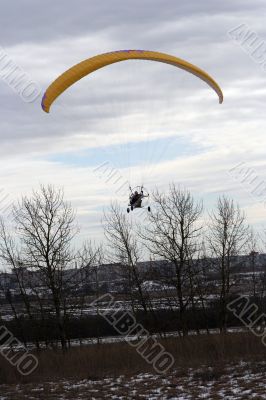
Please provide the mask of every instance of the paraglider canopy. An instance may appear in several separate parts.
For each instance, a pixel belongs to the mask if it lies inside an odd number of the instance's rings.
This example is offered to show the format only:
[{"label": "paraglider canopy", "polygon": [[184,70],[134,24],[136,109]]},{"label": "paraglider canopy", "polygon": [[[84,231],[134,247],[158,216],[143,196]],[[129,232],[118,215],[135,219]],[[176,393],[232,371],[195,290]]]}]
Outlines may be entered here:
[{"label": "paraglider canopy", "polygon": [[42,100],[42,107],[45,112],[49,113],[50,108],[55,99],[59,96],[68,88],[76,82],[87,75],[105,66],[122,61],[133,59],[147,60],[160,62],[172,65],[187,71],[198,77],[207,83],[217,94],[219,98],[219,103],[222,103],[223,99],[223,94],[219,86],[211,76],[201,69],[194,65],[186,61],[171,55],[153,51],[143,50],[120,50],[117,51],[101,54],[83,61],[75,65],[66,71],[55,80],[48,88],[44,94]]}]

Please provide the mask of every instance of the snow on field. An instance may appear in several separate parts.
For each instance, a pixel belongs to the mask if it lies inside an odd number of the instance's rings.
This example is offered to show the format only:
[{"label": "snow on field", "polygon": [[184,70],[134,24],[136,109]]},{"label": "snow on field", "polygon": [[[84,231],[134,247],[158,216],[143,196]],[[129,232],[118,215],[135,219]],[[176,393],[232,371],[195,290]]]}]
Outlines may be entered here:
[{"label": "snow on field", "polygon": [[[99,302],[98,311],[95,304],[91,304],[92,298],[85,303],[81,313],[73,304],[69,304],[69,307],[74,309],[68,312],[74,317],[80,317],[80,315],[87,316],[94,316],[98,314],[98,312],[105,313],[109,313],[113,312],[113,307],[110,307],[109,302],[103,301]],[[179,308],[175,297],[167,297],[163,296],[163,297],[154,298],[150,300],[150,306],[155,310],[178,310]],[[14,318],[11,306],[5,303],[0,305],[0,312],[2,320],[7,321],[13,320]],[[116,300],[115,303],[116,307],[122,306],[121,308],[124,312],[127,311],[131,312],[132,308],[131,300]],[[159,291],[160,285],[153,281],[144,281],[143,284],[145,290],[154,292]],[[216,294],[209,294],[211,295],[205,296],[204,303],[206,307],[213,301],[220,297]],[[23,303],[19,303],[17,312],[17,316],[27,318],[27,313],[23,305]],[[199,307],[202,307],[201,299],[196,296],[194,298],[194,305],[196,306],[198,302]],[[136,302],[135,306],[135,310],[142,310],[142,306],[140,302]],[[173,288],[171,286],[167,286],[165,289],[169,290]],[[188,308],[192,307],[189,303]],[[50,316],[54,313],[50,312]]]},{"label": "snow on field", "polygon": [[225,367],[190,369],[186,371],[173,371],[165,376],[158,375],[150,373],[143,373],[130,377],[125,376],[113,377],[107,377],[102,379],[92,378],[80,381],[68,380],[35,384],[13,385],[0,385],[0,400],[20,400],[25,399],[38,400],[49,400],[53,399],[64,400],[97,400],[101,399],[126,400],[139,400],[143,399],[154,400],[195,400],[199,399],[216,400],[222,399],[229,400],[266,399],[266,363],[247,364],[242,362],[238,364],[232,364]]}]

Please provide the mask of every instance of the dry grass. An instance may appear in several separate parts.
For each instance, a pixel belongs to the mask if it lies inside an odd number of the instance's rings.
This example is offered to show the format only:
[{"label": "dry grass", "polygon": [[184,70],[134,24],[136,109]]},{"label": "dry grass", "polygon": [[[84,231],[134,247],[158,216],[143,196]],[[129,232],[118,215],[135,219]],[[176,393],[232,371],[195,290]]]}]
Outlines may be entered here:
[{"label": "dry grass", "polygon": [[[35,354],[39,361],[39,367],[34,373],[27,377],[22,376],[1,356],[0,361],[0,384],[9,383],[23,383],[52,381],[66,379],[83,380],[81,379],[97,380],[106,377],[130,376],[147,372],[154,372],[151,366],[130,346],[126,343],[92,345],[73,348],[64,354],[60,351],[44,350]],[[196,380],[207,382],[214,379],[219,379],[224,373],[224,368],[228,363],[242,360],[254,363],[266,359],[266,349],[257,337],[246,333],[234,333],[226,335],[213,335],[191,336],[183,339],[173,338],[165,339],[161,341],[166,350],[170,352],[175,358],[174,369],[178,369],[179,376],[186,375],[190,368],[196,369],[205,366],[209,366],[213,369],[207,369],[194,376]],[[260,368],[258,363],[258,372]]]}]

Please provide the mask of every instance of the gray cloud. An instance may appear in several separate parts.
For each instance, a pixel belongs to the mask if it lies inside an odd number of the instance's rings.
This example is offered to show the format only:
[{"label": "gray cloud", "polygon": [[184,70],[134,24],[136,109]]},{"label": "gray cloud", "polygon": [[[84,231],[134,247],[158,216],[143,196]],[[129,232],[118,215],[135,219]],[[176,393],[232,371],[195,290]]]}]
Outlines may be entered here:
[{"label": "gray cloud", "polygon": [[[129,129],[131,133],[147,131],[158,134],[174,132],[202,150],[202,154],[190,155],[187,159],[178,157],[173,161],[159,165],[158,183],[176,179],[199,191],[207,198],[214,184],[217,192],[227,190],[238,195],[237,186],[233,188],[225,173],[234,163],[245,160],[254,165],[258,162],[262,178],[266,174],[265,153],[265,123],[264,118],[266,73],[235,43],[227,35],[228,30],[242,23],[247,23],[266,42],[266,30],[264,20],[265,2],[261,0],[251,1],[195,1],[179,2],[175,0],[97,1],[79,0],[75,2],[53,1],[40,2],[21,0],[15,5],[11,2],[2,2],[0,16],[0,46],[4,47],[14,62],[23,68],[44,89],[63,71],[79,61],[102,52],[126,48],[140,48],[157,50],[174,54],[206,69],[220,83],[225,95],[225,103],[219,106],[215,95],[200,81],[182,71],[175,71],[173,67],[137,62],[117,64],[86,78],[61,96],[47,116],[40,108],[40,97],[35,103],[27,104],[0,79],[0,105],[1,163],[0,186],[5,186],[16,196],[42,181],[65,185],[68,198],[75,197],[74,204],[81,210],[80,201],[74,196],[82,197],[83,191],[90,210],[88,220],[98,227],[99,210],[95,211],[93,193],[97,196],[105,190],[104,184],[91,177],[88,164],[85,169],[77,169],[59,162],[49,162],[50,158],[59,153],[78,152],[87,147],[100,147],[107,132],[113,135],[111,140],[119,140],[118,130]],[[98,199],[99,207],[110,201],[102,195]],[[82,224],[88,229],[87,217],[81,213]],[[240,197],[244,204],[251,204],[244,195]],[[85,188],[87,179],[92,179],[89,189]],[[75,186],[75,195],[70,190]],[[220,165],[213,167],[215,162]]]}]

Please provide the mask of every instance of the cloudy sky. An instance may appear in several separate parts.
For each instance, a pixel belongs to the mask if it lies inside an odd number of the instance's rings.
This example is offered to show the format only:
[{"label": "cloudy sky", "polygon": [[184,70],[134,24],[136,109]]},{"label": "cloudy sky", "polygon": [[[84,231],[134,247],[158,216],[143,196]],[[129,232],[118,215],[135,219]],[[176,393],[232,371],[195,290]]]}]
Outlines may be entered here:
[{"label": "cloudy sky", "polygon": [[[64,188],[65,196],[77,211],[77,217],[80,228],[80,240],[89,237],[101,240],[102,235],[101,220],[102,210],[114,198],[127,208],[127,194],[119,188],[128,181],[133,185],[144,184],[150,192],[156,187],[165,192],[168,182],[174,182],[190,189],[196,198],[203,198],[207,211],[213,207],[218,196],[224,193],[235,199],[246,213],[250,224],[262,229],[266,222],[266,173],[265,147],[266,53],[265,1],[189,1],[183,2],[164,0],[106,1],[78,0],[74,2],[21,0],[15,4],[1,1],[0,24],[0,124],[1,144],[0,193],[3,207],[10,204],[42,183],[50,183]],[[178,56],[206,70],[220,85],[224,94],[224,103],[219,105],[217,96],[206,84],[188,73],[165,64],[140,61],[119,63],[98,71],[74,85],[55,102],[49,115],[43,112],[40,105],[42,93],[58,75],[73,65],[94,55],[119,49],[145,49],[159,51]],[[1,54],[11,61],[41,88],[41,94],[32,102],[26,102],[7,81]],[[116,172],[110,179],[110,167]]]}]

